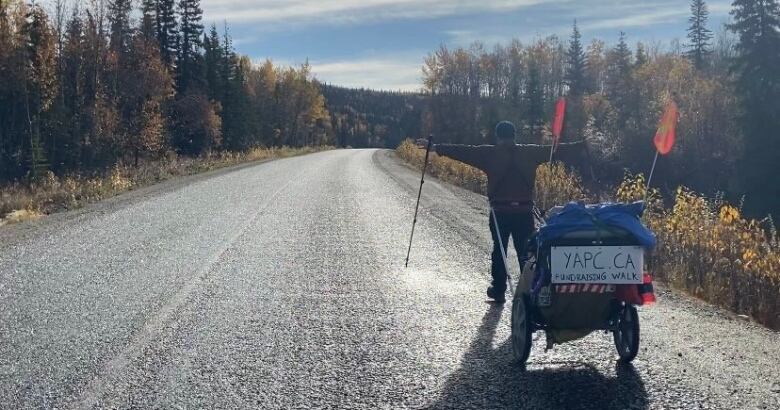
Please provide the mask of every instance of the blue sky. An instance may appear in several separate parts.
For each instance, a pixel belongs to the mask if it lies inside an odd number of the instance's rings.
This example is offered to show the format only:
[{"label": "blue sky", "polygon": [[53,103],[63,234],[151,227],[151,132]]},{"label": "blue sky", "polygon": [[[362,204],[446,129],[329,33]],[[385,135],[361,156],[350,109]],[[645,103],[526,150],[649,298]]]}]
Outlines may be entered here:
[{"label": "blue sky", "polygon": [[[620,31],[625,31],[631,44],[637,41],[668,43],[675,38],[684,40],[689,12],[688,0],[654,0],[638,1],[616,0],[309,0],[202,0],[205,21],[221,25],[226,21],[238,51],[258,61],[270,58],[280,64],[300,64],[308,58],[317,77],[322,81],[346,86],[396,90],[414,90],[420,87],[421,68],[424,56],[442,44],[450,46],[466,46],[477,39],[491,46],[498,41],[504,43],[514,38],[526,41],[553,34],[569,38],[572,22],[576,18],[586,41],[598,37],[610,43],[614,42]],[[731,0],[708,0],[711,29],[716,30],[728,17]]]}]

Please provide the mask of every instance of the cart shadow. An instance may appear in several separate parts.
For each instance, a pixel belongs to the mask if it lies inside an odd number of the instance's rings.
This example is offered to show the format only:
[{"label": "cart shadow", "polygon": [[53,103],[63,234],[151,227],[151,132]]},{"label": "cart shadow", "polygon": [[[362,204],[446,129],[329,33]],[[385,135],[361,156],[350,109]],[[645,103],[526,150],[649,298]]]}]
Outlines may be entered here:
[{"label": "cart shadow", "polygon": [[[511,341],[507,340],[498,347],[493,347],[493,339],[504,308],[499,305],[491,305],[485,314],[477,336],[462,359],[461,368],[449,377],[442,390],[440,398],[428,408],[516,408],[567,409],[589,408],[594,409],[648,409],[648,399],[642,378],[631,365],[616,365],[615,375],[604,374],[591,364],[577,361],[551,361],[532,364],[529,370],[524,371],[512,361]],[[540,365],[545,368],[536,369]]]}]

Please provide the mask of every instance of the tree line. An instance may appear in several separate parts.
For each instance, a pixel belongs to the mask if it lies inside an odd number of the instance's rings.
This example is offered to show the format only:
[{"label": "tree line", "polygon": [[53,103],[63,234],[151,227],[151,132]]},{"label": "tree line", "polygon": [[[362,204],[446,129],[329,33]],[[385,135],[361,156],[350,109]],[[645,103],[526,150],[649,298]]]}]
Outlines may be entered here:
[{"label": "tree line", "polygon": [[331,143],[330,118],[319,84],[313,77],[308,63],[296,68],[276,67],[270,60],[258,65],[235,52],[227,28],[204,28],[199,0],[142,0],[140,13],[133,9],[133,0],[91,0],[86,7],[63,0],[54,0],[51,10],[20,0],[0,0],[0,176],[0,181],[34,178],[49,170],[59,173],[96,171],[121,161],[131,162],[160,157],[172,152],[184,155],[200,155],[216,150],[244,150],[257,146],[298,146]]},{"label": "tree line", "polygon": [[403,139],[421,135],[421,122],[428,103],[427,97],[418,93],[379,91],[364,89],[351,89],[325,84],[321,87],[331,115],[331,125],[336,145],[343,147],[349,146],[357,148],[373,147],[396,148]]},{"label": "tree line", "polygon": [[656,180],[670,191],[680,184],[714,195],[722,190],[738,201],[743,197],[746,209],[755,214],[780,213],[780,180],[775,176],[780,155],[780,10],[777,0],[734,0],[731,13],[732,23],[714,32],[708,26],[708,10],[704,0],[692,0],[687,40],[669,47],[639,42],[632,47],[624,32],[613,47],[596,38],[585,45],[575,20],[568,42],[552,36],[527,43],[517,41],[489,48],[478,42],[467,48],[450,49],[444,45],[427,56],[423,69],[424,89],[431,99],[429,109],[431,120],[423,122],[423,130],[457,143],[490,143],[493,124],[507,118],[520,126],[523,141],[535,143],[549,141],[549,125],[555,100],[564,95],[568,100],[564,140],[578,140],[586,137],[591,140],[586,175],[592,174],[599,183],[617,181],[626,169],[636,172],[648,172],[654,156],[654,148],[651,142],[664,107],[671,98],[680,106],[679,142],[672,154],[660,160]]}]

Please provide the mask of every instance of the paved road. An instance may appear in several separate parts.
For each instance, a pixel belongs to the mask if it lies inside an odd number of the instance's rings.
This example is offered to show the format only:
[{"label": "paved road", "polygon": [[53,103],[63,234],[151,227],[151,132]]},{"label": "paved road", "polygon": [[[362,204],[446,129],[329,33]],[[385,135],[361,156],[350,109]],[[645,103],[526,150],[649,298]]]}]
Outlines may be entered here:
[{"label": "paved road", "polygon": [[664,292],[657,307],[642,309],[643,347],[634,367],[618,367],[610,336],[599,334],[545,353],[539,339],[525,374],[510,364],[509,310],[485,302],[484,291],[488,275],[488,243],[484,198],[431,180],[427,185],[410,269],[402,268],[419,175],[397,162],[389,151],[342,150],[292,158],[163,183],[72,212],[0,230],[0,405],[4,408],[324,408],[664,408],[780,408],[780,335],[692,300]]}]

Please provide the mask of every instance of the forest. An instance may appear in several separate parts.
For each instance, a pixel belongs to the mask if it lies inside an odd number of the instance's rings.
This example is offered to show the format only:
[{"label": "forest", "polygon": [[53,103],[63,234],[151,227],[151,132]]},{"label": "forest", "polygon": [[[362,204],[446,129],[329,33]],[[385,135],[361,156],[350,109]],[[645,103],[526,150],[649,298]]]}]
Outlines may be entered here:
[{"label": "forest", "polygon": [[256,65],[247,57],[236,54],[227,28],[204,27],[200,0],[143,0],[140,10],[133,10],[133,0],[91,0],[87,4],[57,0],[46,8],[39,3],[26,3],[21,0],[0,0],[0,181],[33,180],[50,171],[57,174],[98,172],[120,162],[138,165],[139,161],[171,155],[198,156],[215,150],[242,151],[261,146],[302,146],[327,144],[332,136],[325,100],[308,64],[295,68],[275,66],[270,60]]},{"label": "forest", "polygon": [[588,139],[589,157],[577,165],[587,185],[615,186],[626,172],[648,172],[654,157],[652,138],[664,107],[672,98],[681,109],[677,147],[659,160],[655,181],[668,199],[680,184],[714,198],[724,197],[741,205],[748,214],[761,217],[780,212],[780,180],[774,176],[780,156],[780,8],[777,0],[734,0],[728,25],[712,28],[705,0],[691,0],[689,26],[680,28],[680,40],[667,44],[631,40],[630,33],[622,33],[613,45],[597,38],[584,40],[575,20],[567,38],[552,36],[491,46],[477,42],[468,47],[441,46],[422,59],[421,93],[347,89],[317,81],[308,63],[293,68],[274,65],[270,60],[259,63],[235,52],[228,27],[204,26],[200,0],[143,0],[136,11],[132,0],[91,0],[85,3],[56,0],[46,6],[21,0],[0,0],[0,182],[31,181],[50,171],[56,175],[96,173],[120,163],[127,165],[174,155],[195,157],[215,152],[241,152],[260,147],[331,145],[346,147],[395,147],[404,139],[434,134],[439,141],[472,144],[491,143],[494,123],[508,118],[519,126],[521,142],[547,143],[554,101],[565,96],[568,102],[563,140]]}]

